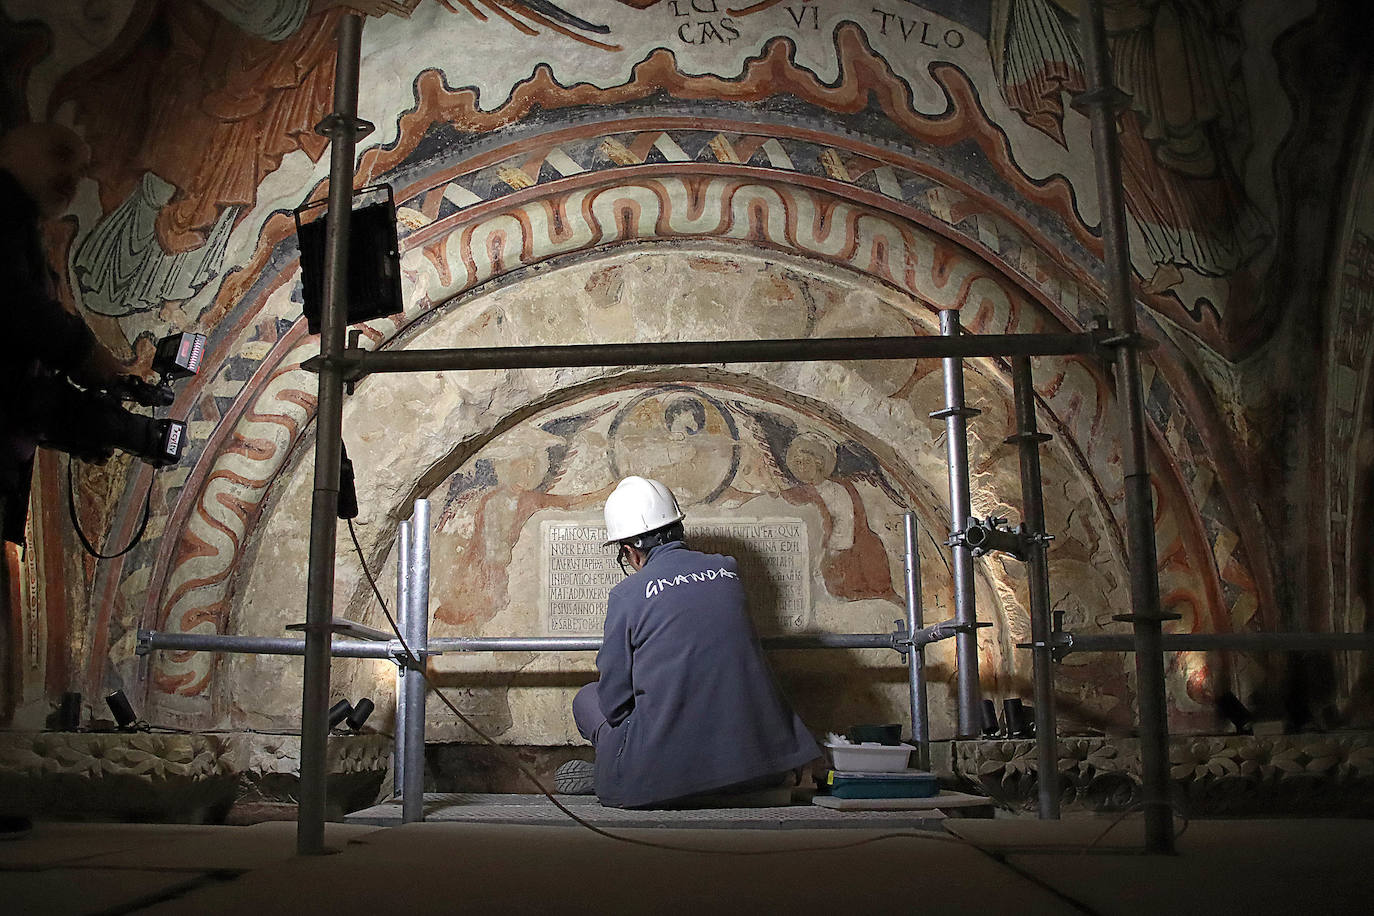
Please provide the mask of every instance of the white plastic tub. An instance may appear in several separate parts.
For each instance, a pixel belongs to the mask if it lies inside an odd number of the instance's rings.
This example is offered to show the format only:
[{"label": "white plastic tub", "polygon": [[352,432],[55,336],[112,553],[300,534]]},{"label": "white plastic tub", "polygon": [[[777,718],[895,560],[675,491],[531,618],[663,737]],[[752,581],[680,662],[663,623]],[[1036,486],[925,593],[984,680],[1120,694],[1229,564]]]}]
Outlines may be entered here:
[{"label": "white plastic tub", "polygon": [[913,746],[905,744],[887,745],[867,742],[859,745],[850,745],[829,743],[825,746],[830,750],[835,770],[846,772],[894,772],[907,770]]}]

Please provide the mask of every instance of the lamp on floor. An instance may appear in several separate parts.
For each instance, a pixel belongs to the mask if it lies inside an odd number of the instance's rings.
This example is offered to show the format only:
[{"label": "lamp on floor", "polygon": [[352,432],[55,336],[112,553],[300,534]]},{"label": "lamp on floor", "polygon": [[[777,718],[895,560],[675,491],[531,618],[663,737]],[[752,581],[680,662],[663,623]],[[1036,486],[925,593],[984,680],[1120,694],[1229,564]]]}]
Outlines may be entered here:
[{"label": "lamp on floor", "polygon": [[330,709],[328,715],[328,726],[331,730],[337,727],[353,713],[353,707],[346,699],[336,702]]},{"label": "lamp on floor", "polygon": [[345,720],[349,729],[356,732],[362,728],[367,719],[374,710],[375,705],[371,699],[366,697],[359,700]]},{"label": "lamp on floor", "polygon": [[117,690],[106,697],[106,702],[115,718],[117,726],[122,730],[133,730],[137,722],[137,716],[129,700],[122,690]]}]

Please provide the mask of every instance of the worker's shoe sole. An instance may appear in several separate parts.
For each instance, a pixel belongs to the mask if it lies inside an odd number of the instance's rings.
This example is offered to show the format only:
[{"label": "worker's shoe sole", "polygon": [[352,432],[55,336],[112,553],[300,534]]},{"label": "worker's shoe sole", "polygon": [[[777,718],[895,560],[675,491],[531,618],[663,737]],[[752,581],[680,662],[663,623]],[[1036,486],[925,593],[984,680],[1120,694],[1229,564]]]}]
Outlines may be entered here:
[{"label": "worker's shoe sole", "polygon": [[580,759],[572,759],[559,766],[555,772],[555,787],[560,794],[573,795],[591,795],[595,792],[594,777],[595,768],[593,762]]}]

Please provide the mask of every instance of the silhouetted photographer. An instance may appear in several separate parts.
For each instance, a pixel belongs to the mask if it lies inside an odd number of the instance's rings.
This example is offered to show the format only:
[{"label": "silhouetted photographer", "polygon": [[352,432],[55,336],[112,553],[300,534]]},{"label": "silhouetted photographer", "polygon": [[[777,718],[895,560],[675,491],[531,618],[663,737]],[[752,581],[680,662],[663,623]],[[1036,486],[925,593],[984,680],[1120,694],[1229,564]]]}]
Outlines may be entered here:
[{"label": "silhouetted photographer", "polygon": [[[0,503],[4,540],[23,544],[33,459],[37,446],[51,447],[87,461],[102,462],[120,449],[157,466],[175,463],[181,454],[184,424],[131,412],[119,403],[129,399],[151,407],[171,403],[171,389],[131,376],[79,317],[65,310],[58,299],[56,278],[43,252],[40,222],[57,217],[69,207],[92,156],[86,143],[73,131],[55,124],[26,124],[0,136],[0,272],[0,320],[10,332],[0,352]],[[194,345],[197,364],[204,337],[180,335],[200,338]]]}]

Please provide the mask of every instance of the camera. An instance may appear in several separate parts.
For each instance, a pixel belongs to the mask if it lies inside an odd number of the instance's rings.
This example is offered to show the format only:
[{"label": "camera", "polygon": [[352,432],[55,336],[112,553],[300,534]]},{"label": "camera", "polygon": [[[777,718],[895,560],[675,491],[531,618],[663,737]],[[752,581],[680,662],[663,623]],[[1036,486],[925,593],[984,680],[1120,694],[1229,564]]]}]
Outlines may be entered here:
[{"label": "camera", "polygon": [[176,395],[169,385],[150,383],[140,377],[132,375],[124,375],[105,390],[119,400],[133,402],[146,407],[155,408],[172,405]]},{"label": "camera", "polygon": [[186,423],[168,418],[160,419],[126,410],[119,402],[126,401],[154,409],[171,405],[175,399],[172,381],[198,374],[207,338],[203,334],[181,333],[164,338],[157,343],[152,369],[159,377],[156,385],[134,375],[123,376],[102,391],[83,391],[64,379],[52,377],[34,388],[30,408],[40,418],[41,442],[84,460],[104,461],[116,450],[125,451],[158,469],[179,462],[186,440]]}]

